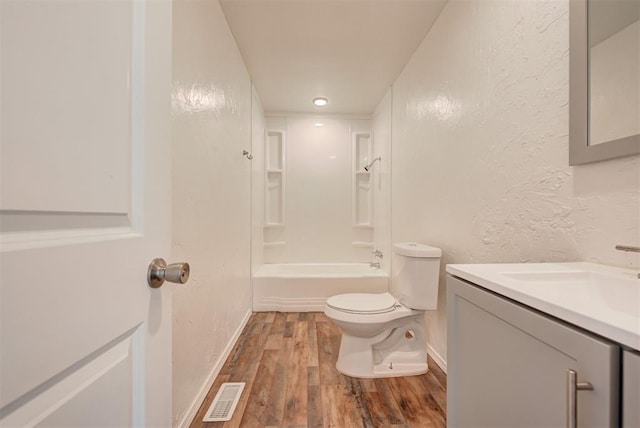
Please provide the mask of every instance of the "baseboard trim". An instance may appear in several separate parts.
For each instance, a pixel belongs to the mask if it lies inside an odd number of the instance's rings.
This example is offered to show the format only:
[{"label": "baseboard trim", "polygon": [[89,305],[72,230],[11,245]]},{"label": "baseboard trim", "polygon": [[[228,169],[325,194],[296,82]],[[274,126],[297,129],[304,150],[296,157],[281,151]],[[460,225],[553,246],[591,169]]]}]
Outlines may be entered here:
[{"label": "baseboard trim", "polygon": [[210,389],[221,370],[225,362],[239,338],[244,328],[247,324],[252,314],[252,310],[248,310],[240,324],[227,344],[224,350],[216,362],[207,378],[196,397],[194,399],[189,407],[189,409],[178,425],[178,427],[187,428],[196,414]]},{"label": "baseboard trim", "polygon": [[440,367],[445,374],[447,374],[447,362],[428,342],[427,347],[427,352],[438,366]]}]

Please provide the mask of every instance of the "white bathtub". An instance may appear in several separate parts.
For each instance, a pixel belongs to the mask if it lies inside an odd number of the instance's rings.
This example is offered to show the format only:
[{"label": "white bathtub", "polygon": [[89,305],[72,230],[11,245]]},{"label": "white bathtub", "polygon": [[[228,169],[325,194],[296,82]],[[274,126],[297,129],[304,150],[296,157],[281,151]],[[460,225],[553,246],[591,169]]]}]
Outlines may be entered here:
[{"label": "white bathtub", "polygon": [[334,295],[344,293],[379,293],[388,291],[388,274],[382,270],[370,267],[368,263],[347,263],[329,264],[320,263],[316,264],[266,264],[260,267],[253,275],[253,311],[277,311],[288,312],[323,311],[326,299]]}]

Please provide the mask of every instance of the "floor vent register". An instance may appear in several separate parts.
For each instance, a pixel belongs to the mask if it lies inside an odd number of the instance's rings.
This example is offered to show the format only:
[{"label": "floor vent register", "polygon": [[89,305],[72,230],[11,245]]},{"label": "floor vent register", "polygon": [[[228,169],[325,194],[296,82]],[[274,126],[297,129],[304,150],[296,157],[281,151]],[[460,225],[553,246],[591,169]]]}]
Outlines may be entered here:
[{"label": "floor vent register", "polygon": [[223,383],[217,393],[211,405],[207,411],[202,422],[229,421],[232,417],[243,390],[245,386],[245,382],[229,382],[227,383]]}]

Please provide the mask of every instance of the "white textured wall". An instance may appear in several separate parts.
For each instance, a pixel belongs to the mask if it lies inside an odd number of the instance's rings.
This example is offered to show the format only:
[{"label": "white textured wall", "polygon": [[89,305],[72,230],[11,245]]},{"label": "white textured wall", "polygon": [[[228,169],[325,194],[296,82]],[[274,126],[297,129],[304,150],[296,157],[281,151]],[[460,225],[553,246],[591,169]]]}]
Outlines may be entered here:
[{"label": "white textured wall", "polygon": [[185,260],[191,263],[191,278],[186,286],[167,285],[173,288],[173,403],[174,426],[181,422],[196,399],[234,333],[251,307],[250,276],[250,162],[242,156],[242,149],[250,149],[251,83],[241,57],[217,1],[176,1],[173,6],[173,193],[173,260]]},{"label": "white textured wall", "polygon": [[[638,156],[574,167],[568,167],[568,1],[461,1],[451,0],[394,85],[393,102],[393,132],[392,223],[393,241],[415,240],[441,247],[443,251],[443,271],[445,263],[541,262],[587,260],[619,265],[639,265],[637,256],[616,252],[613,248],[616,243],[640,244],[640,160]],[[446,359],[445,273],[440,278],[439,311],[428,314],[429,341],[434,351]]]},{"label": "white textured wall", "polygon": [[[355,120],[332,117],[295,116],[286,118],[270,117],[266,119],[267,129],[286,131],[285,227],[270,228],[265,231],[265,241],[285,241],[285,246],[266,248],[265,263],[304,263],[365,262],[369,260],[371,249],[353,246],[352,242],[359,239],[353,226],[352,207],[352,132],[371,132],[371,120]],[[323,127],[316,127],[315,123],[322,123]]]}]

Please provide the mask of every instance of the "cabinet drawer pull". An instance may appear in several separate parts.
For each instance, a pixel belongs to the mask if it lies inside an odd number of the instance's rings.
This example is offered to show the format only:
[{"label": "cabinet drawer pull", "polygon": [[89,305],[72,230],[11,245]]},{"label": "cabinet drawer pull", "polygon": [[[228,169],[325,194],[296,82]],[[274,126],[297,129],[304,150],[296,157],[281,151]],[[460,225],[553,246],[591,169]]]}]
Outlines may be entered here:
[{"label": "cabinet drawer pull", "polygon": [[582,390],[593,390],[594,388],[592,384],[588,382],[577,382],[577,372],[571,369],[567,369],[566,381],[567,387],[567,428],[577,428],[577,391]]}]

